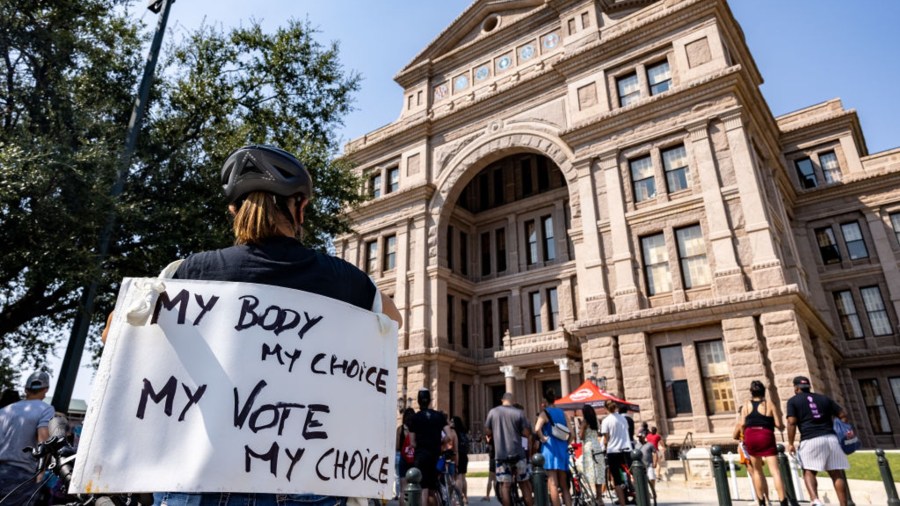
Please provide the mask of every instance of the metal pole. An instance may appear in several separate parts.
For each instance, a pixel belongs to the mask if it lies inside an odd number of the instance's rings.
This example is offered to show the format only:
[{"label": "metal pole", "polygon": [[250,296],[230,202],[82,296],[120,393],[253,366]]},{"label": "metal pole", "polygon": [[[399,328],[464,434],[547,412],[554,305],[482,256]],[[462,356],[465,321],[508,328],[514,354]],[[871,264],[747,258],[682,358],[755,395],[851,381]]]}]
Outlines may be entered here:
[{"label": "metal pole", "polygon": [[[548,491],[548,478],[544,469],[545,459],[541,453],[536,453],[532,458],[533,469],[532,482],[535,506],[547,506],[551,503]],[[518,486],[514,481],[511,486]]]},{"label": "metal pole", "polygon": [[651,506],[649,486],[649,482],[645,465],[642,460],[642,452],[638,449],[631,452],[632,463],[630,468],[634,482],[635,490],[635,499],[637,506]]},{"label": "metal pole", "polygon": [[[95,299],[99,284],[99,271],[84,289],[80,303],[80,309],[74,320],[72,330],[60,371],[60,376],[53,394],[53,405],[56,411],[67,413],[94,309]],[[133,108],[127,131],[125,147],[120,158],[116,180],[110,193],[111,200],[115,202],[123,190],[136,144],[147,102],[171,6],[175,0],[162,0],[162,10],[154,35],[138,93]],[[100,236],[96,257],[97,269],[101,269],[108,252],[116,217],[115,208],[111,208]]]},{"label": "metal pole", "polygon": [[793,477],[789,467],[788,458],[785,452],[785,447],[781,444],[777,444],[777,453],[778,471],[781,475],[785,491],[786,500],[790,506],[798,506],[797,496],[796,495],[793,482]]},{"label": "metal pole", "polygon": [[722,451],[720,445],[714,445],[711,449],[713,473],[719,506],[731,506],[732,503],[725,470],[724,460],[722,457]]},{"label": "metal pole", "polygon": [[421,473],[417,468],[413,467],[406,472],[407,487],[404,492],[406,495],[406,504],[409,506],[421,506],[422,489],[420,485],[422,477]]},{"label": "metal pole", "polygon": [[879,448],[875,450],[878,465],[886,492],[888,506],[900,506],[900,501],[889,463],[885,456],[884,450]]}]

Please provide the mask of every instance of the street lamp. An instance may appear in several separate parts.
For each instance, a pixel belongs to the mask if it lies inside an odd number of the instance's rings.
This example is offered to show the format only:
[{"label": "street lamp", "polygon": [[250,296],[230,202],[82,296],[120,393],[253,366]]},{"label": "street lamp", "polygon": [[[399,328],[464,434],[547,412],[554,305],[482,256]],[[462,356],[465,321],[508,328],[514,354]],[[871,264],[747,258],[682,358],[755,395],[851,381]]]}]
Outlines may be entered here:
[{"label": "street lamp", "polygon": [[588,379],[596,386],[602,390],[606,390],[607,382],[606,376],[598,377],[599,371],[599,366],[596,362],[592,362],[590,368],[591,366],[591,375]]}]

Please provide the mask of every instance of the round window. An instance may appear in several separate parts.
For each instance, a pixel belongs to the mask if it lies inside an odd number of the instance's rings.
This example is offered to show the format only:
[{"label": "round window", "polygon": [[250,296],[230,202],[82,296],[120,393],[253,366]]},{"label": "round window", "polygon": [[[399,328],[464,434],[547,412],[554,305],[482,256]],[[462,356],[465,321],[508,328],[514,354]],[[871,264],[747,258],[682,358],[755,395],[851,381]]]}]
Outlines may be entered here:
[{"label": "round window", "polygon": [[482,26],[482,30],[485,32],[490,32],[497,28],[500,24],[500,20],[499,16],[495,15],[490,15],[483,21]]}]

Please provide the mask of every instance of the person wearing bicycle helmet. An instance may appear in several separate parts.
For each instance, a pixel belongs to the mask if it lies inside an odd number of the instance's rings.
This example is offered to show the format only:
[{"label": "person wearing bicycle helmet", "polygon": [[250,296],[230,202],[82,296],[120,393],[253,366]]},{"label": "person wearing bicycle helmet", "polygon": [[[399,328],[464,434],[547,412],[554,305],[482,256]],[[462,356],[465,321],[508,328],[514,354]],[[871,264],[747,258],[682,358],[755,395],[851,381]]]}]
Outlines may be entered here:
[{"label": "person wearing bicycle helmet", "polygon": [[[343,301],[367,310],[379,309],[401,325],[402,319],[391,299],[381,294],[366,274],[348,262],[305,247],[298,239],[304,219],[304,210],[314,195],[313,180],[304,165],[287,151],[268,145],[248,145],[231,153],[221,170],[221,183],[232,215],[235,245],[227,248],[193,254],[180,265],[174,275],[176,279],[246,282],[285,287],[313,293]],[[253,504],[260,506],[288,505],[329,506],[346,504],[346,498],[311,495],[216,493],[189,494],[168,492],[154,494],[156,503],[171,506],[192,505],[190,506]]]}]

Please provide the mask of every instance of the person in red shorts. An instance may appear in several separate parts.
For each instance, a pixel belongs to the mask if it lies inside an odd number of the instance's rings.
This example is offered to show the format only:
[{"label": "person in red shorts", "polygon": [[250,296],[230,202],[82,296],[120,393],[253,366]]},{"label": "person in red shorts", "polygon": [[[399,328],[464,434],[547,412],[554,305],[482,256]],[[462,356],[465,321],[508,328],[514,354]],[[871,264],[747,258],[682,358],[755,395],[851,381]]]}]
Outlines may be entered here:
[{"label": "person in red shorts", "polygon": [[768,485],[763,470],[764,461],[768,466],[774,481],[780,504],[786,505],[784,486],[777,468],[777,453],[774,429],[784,430],[784,426],[780,415],[775,404],[767,401],[765,397],[766,388],[761,381],[753,380],[750,387],[751,399],[746,401],[738,413],[738,426],[734,432],[743,431],[743,447],[749,458],[752,469],[751,475],[759,505],[767,505]]}]

